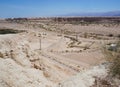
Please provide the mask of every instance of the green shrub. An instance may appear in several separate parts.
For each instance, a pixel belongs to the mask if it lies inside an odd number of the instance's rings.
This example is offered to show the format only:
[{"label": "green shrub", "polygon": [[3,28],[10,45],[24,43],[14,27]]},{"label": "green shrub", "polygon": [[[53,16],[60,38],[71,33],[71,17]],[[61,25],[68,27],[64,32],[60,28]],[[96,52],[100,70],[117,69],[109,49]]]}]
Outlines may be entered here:
[{"label": "green shrub", "polygon": [[0,34],[14,34],[22,32],[25,32],[23,30],[19,30],[9,29],[0,29]]}]

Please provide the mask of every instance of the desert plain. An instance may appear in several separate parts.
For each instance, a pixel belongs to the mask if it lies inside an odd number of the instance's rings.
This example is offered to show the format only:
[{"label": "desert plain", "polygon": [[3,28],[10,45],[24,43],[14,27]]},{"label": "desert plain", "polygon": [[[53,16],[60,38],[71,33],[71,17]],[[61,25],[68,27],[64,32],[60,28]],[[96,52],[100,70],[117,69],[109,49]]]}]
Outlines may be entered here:
[{"label": "desert plain", "polygon": [[104,48],[116,43],[120,38],[120,18],[118,17],[82,17],[77,18],[75,17],[67,17],[69,18],[64,17],[58,18],[60,17],[54,17],[52,18],[18,18],[0,19],[0,87],[116,87],[118,86],[113,86],[107,82],[105,84],[99,83],[99,86],[95,86],[96,78],[104,79],[107,75],[108,69],[107,61],[106,60],[106,56],[104,52]]}]

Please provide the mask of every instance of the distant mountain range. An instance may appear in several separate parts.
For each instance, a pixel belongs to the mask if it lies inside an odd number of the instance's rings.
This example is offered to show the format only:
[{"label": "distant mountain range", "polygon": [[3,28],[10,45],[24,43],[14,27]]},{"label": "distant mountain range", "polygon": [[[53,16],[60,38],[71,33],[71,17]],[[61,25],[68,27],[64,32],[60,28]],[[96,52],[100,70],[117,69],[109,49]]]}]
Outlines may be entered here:
[{"label": "distant mountain range", "polygon": [[105,16],[112,17],[110,16],[115,17],[113,16],[118,17],[120,16],[120,11],[112,11],[110,12],[88,12],[84,13],[86,12],[80,13],[72,13],[64,15],[62,16],[80,16],[85,17],[83,16],[87,17],[91,16],[89,17],[96,16],[94,17],[99,17],[103,16],[101,17]]}]

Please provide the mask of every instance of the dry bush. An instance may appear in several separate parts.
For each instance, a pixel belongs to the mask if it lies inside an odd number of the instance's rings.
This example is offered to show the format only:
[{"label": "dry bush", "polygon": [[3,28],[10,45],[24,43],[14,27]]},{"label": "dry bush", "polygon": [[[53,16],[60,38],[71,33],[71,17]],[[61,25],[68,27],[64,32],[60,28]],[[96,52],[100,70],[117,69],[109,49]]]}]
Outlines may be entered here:
[{"label": "dry bush", "polygon": [[95,80],[94,85],[90,86],[93,87],[119,87],[115,84],[112,83],[114,82],[109,81],[109,78],[101,78],[95,77]]},{"label": "dry bush", "polygon": [[115,55],[111,65],[110,68],[110,74],[111,72],[113,76],[116,76],[120,78],[120,54],[116,54],[118,55]]},{"label": "dry bush", "polygon": [[120,34],[119,34],[117,36],[120,40]]},{"label": "dry bush", "polygon": [[108,34],[108,37],[113,37],[115,35],[111,34]]},{"label": "dry bush", "polygon": [[44,71],[43,74],[45,77],[49,78],[50,77],[50,73],[48,71]]},{"label": "dry bush", "polygon": [[84,34],[84,38],[87,38],[88,37],[88,33],[85,32]]},{"label": "dry bush", "polygon": [[4,57],[3,53],[0,52],[0,57],[3,58]]},{"label": "dry bush", "polygon": [[109,70],[110,68],[109,73],[110,75],[120,78],[120,41],[118,41],[117,46],[117,51],[111,50],[106,49],[108,50],[105,49],[104,52],[106,56],[106,60],[110,62],[110,66]]}]

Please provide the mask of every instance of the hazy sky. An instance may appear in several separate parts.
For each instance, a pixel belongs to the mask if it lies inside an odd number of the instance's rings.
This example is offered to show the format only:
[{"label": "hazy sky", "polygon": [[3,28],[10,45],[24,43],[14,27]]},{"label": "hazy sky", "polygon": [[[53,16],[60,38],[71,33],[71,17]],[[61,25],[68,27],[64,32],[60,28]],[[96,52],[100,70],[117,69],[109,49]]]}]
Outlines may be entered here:
[{"label": "hazy sky", "polygon": [[120,0],[0,0],[0,17],[4,18],[9,17],[32,17],[49,16],[54,16],[67,14],[72,13],[89,12],[98,12],[115,11],[120,11]]}]

